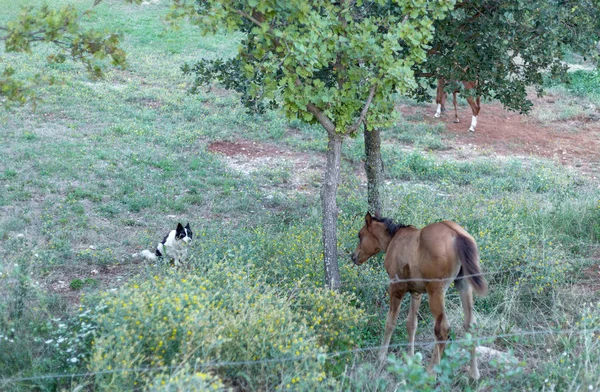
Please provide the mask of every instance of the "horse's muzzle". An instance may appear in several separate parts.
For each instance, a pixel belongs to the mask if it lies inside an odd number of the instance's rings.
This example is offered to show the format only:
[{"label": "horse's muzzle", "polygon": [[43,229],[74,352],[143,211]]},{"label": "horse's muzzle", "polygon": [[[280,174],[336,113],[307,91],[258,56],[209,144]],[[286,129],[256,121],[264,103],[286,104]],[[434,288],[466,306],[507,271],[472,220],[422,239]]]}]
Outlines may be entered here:
[{"label": "horse's muzzle", "polygon": [[356,254],[352,254],[351,259],[354,264],[358,266],[359,265],[361,264],[359,263],[358,262],[358,258]]}]

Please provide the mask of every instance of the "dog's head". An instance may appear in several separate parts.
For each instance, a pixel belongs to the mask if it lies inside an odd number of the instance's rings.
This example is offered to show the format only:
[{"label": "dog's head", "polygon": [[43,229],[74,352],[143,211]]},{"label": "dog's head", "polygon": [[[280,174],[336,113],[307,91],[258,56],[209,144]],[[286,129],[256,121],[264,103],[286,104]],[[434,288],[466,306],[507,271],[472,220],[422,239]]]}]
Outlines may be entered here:
[{"label": "dog's head", "polygon": [[175,235],[176,240],[181,240],[185,242],[186,244],[192,241],[193,233],[188,222],[186,226],[185,227],[180,223],[179,222],[176,231],[176,237]]}]

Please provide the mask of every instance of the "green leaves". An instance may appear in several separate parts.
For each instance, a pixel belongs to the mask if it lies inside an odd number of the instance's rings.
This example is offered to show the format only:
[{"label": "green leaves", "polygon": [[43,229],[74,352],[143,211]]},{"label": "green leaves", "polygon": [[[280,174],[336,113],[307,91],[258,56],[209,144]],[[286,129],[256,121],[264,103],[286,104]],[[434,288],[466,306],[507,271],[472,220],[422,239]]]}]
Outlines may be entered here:
[{"label": "green leaves", "polygon": [[599,53],[594,45],[600,39],[600,2],[596,0],[568,0],[560,2],[537,0],[533,1],[511,0],[465,0],[457,5],[446,20],[435,21],[435,37],[425,62],[418,66],[417,74],[429,76],[426,80],[421,80],[418,88],[413,91],[413,95],[423,100],[429,100],[426,86],[442,76],[447,80],[478,81],[477,94],[485,98],[498,99],[506,108],[524,113],[529,111],[532,105],[527,98],[526,86],[542,86],[543,75],[549,72],[552,77],[564,77],[566,69],[561,62],[566,49],[581,53]]},{"label": "green leaves", "polygon": [[[222,59],[211,62],[203,61],[190,68],[197,74],[196,87],[216,80],[242,93],[242,101],[252,110],[265,110],[265,99],[270,106],[282,106],[289,117],[298,118],[311,123],[326,118],[335,125],[337,131],[345,134],[354,129],[366,104],[372,86],[377,85],[377,91],[369,105],[369,115],[383,122],[390,117],[394,107],[388,103],[388,97],[395,92],[404,92],[416,85],[411,67],[425,60],[428,42],[433,38],[433,20],[439,18],[453,6],[454,1],[444,0],[429,2],[423,0],[338,3],[323,0],[303,1],[299,0],[258,2],[251,0],[245,2],[213,0],[199,2],[194,19],[205,32],[214,31],[221,26],[234,26],[247,34],[235,59],[226,61],[229,66],[224,69]],[[326,116],[315,116],[315,110]],[[313,105],[312,111],[308,111],[308,103]]]},{"label": "green leaves", "polygon": [[[0,41],[4,41],[5,51],[28,54],[32,52],[34,45],[38,43],[44,43],[53,45],[57,51],[46,58],[49,63],[60,63],[70,58],[85,65],[88,71],[95,77],[102,77],[102,60],[109,58],[112,65],[119,66],[126,66],[126,54],[120,47],[120,35],[112,32],[105,32],[82,28],[82,18],[89,15],[91,11],[81,12],[71,5],[66,6],[56,9],[52,9],[47,5],[37,8],[25,6],[14,20],[7,22],[5,26],[0,25]],[[42,75],[37,75],[27,81],[23,81],[8,64],[0,75],[0,96],[7,98],[0,106],[8,107],[11,103],[23,104],[30,101],[34,106],[36,101],[35,88],[41,84],[53,82],[49,78]],[[6,61],[0,58],[0,64]]]}]

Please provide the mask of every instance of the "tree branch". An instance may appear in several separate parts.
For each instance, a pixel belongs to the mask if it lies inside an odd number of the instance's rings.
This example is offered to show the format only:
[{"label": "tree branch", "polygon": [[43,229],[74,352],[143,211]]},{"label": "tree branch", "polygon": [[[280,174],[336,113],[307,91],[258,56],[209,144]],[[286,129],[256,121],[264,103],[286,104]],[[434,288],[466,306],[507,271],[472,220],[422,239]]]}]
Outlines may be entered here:
[{"label": "tree branch", "polygon": [[[322,110],[312,103],[307,103],[307,110],[316,117],[319,122],[326,130],[330,134],[335,133],[335,124],[325,114]],[[295,81],[295,86],[300,86],[303,84],[298,77]]]},{"label": "tree branch", "polygon": [[418,78],[424,77],[425,78],[430,78],[435,76],[436,75],[432,72],[415,72],[415,77]]},{"label": "tree branch", "polygon": [[373,85],[370,89],[369,95],[362,110],[359,118],[356,123],[348,128],[349,132],[355,132],[358,128],[364,121],[370,105],[371,103],[377,88],[377,85]]},{"label": "tree branch", "polygon": [[307,110],[316,117],[319,122],[327,131],[330,135],[335,133],[335,125],[323,111],[315,105],[311,103],[307,103]]},{"label": "tree branch", "polygon": [[241,10],[239,10],[235,9],[234,11],[239,15],[247,19],[253,23],[260,27],[263,24],[259,20]]}]

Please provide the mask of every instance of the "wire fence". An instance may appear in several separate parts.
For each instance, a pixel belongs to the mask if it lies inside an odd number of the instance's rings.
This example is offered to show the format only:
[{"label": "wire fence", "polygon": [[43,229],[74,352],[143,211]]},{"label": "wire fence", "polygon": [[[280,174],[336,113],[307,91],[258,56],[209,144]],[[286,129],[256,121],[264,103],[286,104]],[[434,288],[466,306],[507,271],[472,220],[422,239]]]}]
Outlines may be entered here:
[{"label": "wire fence", "polygon": [[[195,365],[201,369],[212,368],[218,368],[232,366],[252,366],[270,363],[279,363],[314,359],[318,357],[322,360],[330,360],[343,355],[371,352],[380,350],[383,346],[370,346],[347,350],[328,353],[320,352],[314,352],[306,355],[239,361],[209,361]],[[56,373],[27,377],[17,377],[1,379],[0,384],[4,386],[21,382],[52,379],[77,378],[127,372],[133,372],[138,373],[164,371],[178,369],[181,365],[174,366],[148,367],[124,368],[76,373]],[[577,329],[555,330],[549,329],[524,331],[475,337],[471,339],[455,339],[446,343],[461,343],[491,341],[502,338],[508,338],[572,334],[577,335],[598,333],[600,338],[600,328],[592,329]],[[341,285],[355,289],[360,288],[385,287],[389,284],[411,283],[418,282],[446,282],[450,283],[456,280],[456,277],[434,279],[420,278],[404,279],[397,277],[376,282],[345,282]],[[522,272],[523,266],[516,266],[512,268],[490,271],[467,275],[462,275],[459,279],[467,279],[471,277],[489,276]],[[297,286],[291,291],[312,290],[319,289],[314,286]],[[440,342],[428,341],[415,342],[415,346],[430,346]],[[407,347],[409,342],[390,344],[389,348]],[[535,282],[523,282],[518,286],[539,285]],[[592,287],[596,286],[600,287],[600,284],[586,283],[584,285]],[[579,294],[589,296],[594,294],[586,293]]]},{"label": "wire fence", "polygon": [[[497,275],[507,275],[513,273],[528,273],[523,266],[515,266],[511,268],[504,268],[499,270],[485,271],[478,273],[445,278],[411,278],[405,279],[397,276],[393,278],[371,282],[356,282],[348,281],[340,283],[340,287],[365,288],[370,287],[384,287],[390,284],[428,282],[446,282],[451,283],[459,279],[467,279],[473,277],[487,277]],[[307,285],[309,286],[296,286],[295,290],[315,290],[318,286]],[[519,286],[539,286],[539,282],[531,282],[525,281],[519,283]],[[18,278],[4,278],[4,282],[7,284],[18,282]],[[600,283],[582,282],[584,285],[591,287],[600,286]]]},{"label": "wire fence", "polygon": [[[325,361],[346,355],[377,351],[381,350],[382,345],[377,345],[328,353],[320,351],[302,355],[289,356],[277,358],[269,358],[253,360],[233,361],[209,361],[195,364],[195,369],[206,369],[237,366],[249,366],[296,361],[314,360]],[[573,335],[598,334],[599,343],[600,345],[600,327],[588,329],[542,330],[535,330],[491,335],[442,341],[426,341],[414,342],[415,346],[428,347],[438,343],[467,344],[478,344],[478,342],[492,341],[502,338],[509,338],[556,335]],[[119,368],[114,369],[75,373],[54,373],[28,377],[19,377],[7,378],[0,380],[3,386],[21,382],[51,379],[77,378],[128,372],[135,373],[144,373],[173,370],[181,368],[183,364],[178,365],[151,367]],[[409,346],[409,342],[389,344],[388,349],[400,348]]]}]

